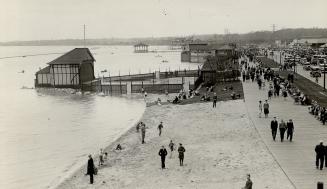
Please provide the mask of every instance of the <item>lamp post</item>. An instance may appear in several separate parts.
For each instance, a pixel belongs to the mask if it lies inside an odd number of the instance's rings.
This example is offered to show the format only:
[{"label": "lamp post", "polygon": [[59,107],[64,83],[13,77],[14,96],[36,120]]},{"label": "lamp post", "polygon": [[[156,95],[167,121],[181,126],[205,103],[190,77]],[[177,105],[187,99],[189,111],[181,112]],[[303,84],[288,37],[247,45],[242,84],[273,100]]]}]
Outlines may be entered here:
[{"label": "lamp post", "polygon": [[326,67],[325,68],[326,64],[326,61],[324,60],[324,67],[323,71],[324,77],[323,85],[324,89],[323,89],[325,92],[325,79],[326,75],[325,77],[326,73],[326,69],[325,71]]},{"label": "lamp post", "polygon": [[294,71],[293,70],[294,73],[294,77],[295,75],[295,64],[296,66],[295,59],[295,54],[293,55],[294,59],[293,57],[294,62],[293,60],[294,65],[293,63]]}]

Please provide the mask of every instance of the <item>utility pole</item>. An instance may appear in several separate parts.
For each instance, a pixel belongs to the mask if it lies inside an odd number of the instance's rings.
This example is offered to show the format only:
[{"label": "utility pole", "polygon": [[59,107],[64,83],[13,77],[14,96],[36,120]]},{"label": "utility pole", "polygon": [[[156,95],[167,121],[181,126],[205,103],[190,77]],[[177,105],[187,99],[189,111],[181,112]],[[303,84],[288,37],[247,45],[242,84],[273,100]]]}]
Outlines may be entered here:
[{"label": "utility pole", "polygon": [[85,30],[86,28],[84,23],[83,28],[83,32],[84,36],[83,34],[84,38],[83,39],[83,44],[85,48]]},{"label": "utility pole", "polygon": [[324,61],[324,70],[323,68],[324,76],[324,80],[323,84],[324,88],[324,92],[326,90],[325,86],[325,82],[326,76],[325,77],[326,73],[326,66],[325,68],[326,64],[326,61]]}]

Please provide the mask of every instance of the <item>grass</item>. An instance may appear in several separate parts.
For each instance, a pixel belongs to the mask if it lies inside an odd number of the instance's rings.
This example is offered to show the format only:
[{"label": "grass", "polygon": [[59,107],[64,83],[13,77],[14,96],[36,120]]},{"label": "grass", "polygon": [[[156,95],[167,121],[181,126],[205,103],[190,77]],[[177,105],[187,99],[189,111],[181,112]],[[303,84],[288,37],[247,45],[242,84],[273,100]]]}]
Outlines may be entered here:
[{"label": "grass", "polygon": [[[295,72],[294,84],[296,87],[306,95],[307,95],[309,99],[315,100],[319,104],[322,106],[327,107],[327,95],[326,91],[323,90],[323,87],[308,79],[296,73]],[[294,73],[290,71],[279,71],[278,74],[283,77],[286,78],[287,78],[288,73]]]},{"label": "grass", "polygon": [[260,64],[265,68],[279,68],[279,64],[278,64],[273,60],[266,57],[257,57],[256,60],[257,58],[257,62],[258,60]]},{"label": "grass", "polygon": [[[216,93],[218,98],[216,99],[219,101],[223,101],[232,100],[230,94],[234,91],[236,95],[239,94],[240,94],[240,99],[244,99],[244,95],[242,83],[239,79],[238,81],[220,82],[216,84],[213,90],[213,92],[210,92],[210,102],[212,102],[213,93],[215,92]],[[206,93],[206,88],[204,87],[202,87],[199,92],[200,92],[200,96],[196,96],[190,99],[183,100],[180,104],[182,105],[187,104],[196,103],[209,102],[207,101],[201,101],[201,99],[202,95]],[[233,88],[233,90],[228,89],[231,85]],[[226,91],[222,90],[226,87],[227,87],[227,90]]]}]

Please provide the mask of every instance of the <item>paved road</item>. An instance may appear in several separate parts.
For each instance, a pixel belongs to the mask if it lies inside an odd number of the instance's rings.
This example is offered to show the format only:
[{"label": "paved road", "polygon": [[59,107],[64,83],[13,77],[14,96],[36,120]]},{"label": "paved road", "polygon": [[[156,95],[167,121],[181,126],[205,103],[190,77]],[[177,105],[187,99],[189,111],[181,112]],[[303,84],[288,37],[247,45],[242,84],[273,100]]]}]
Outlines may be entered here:
[{"label": "paved road", "polygon": [[[327,124],[325,127],[310,114],[309,115],[307,106],[295,105],[293,99],[288,97],[285,101],[283,97],[273,98],[269,101],[270,105],[270,111],[269,118],[259,118],[258,113],[258,101],[267,99],[267,90],[259,90],[255,82],[246,81],[243,85],[245,100],[249,115],[253,122],[254,126],[257,130],[270,151],[297,189],[316,189],[317,181],[323,181],[327,187],[327,168],[321,171],[315,168],[315,156],[314,147],[322,139],[327,142]],[[295,125],[294,141],[292,142],[286,141],[281,144],[278,131],[278,139],[275,143],[272,139],[270,128],[270,122],[273,116],[277,116],[278,120],[283,119],[285,120],[292,119]]]}]

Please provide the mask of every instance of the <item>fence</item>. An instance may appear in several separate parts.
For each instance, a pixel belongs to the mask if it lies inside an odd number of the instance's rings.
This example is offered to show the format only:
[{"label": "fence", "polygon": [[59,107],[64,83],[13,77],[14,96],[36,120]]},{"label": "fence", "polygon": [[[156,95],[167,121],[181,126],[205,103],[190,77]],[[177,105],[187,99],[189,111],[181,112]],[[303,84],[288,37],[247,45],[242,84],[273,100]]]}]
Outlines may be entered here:
[{"label": "fence", "polygon": [[183,84],[134,84],[132,85],[131,86],[131,92],[134,93],[139,93],[142,91],[142,87],[147,93],[165,93],[166,91],[169,93],[178,93],[182,88],[183,90]]},{"label": "fence", "polygon": [[[177,93],[181,90],[185,88],[183,84],[172,84],[166,83],[168,84],[144,83],[140,83],[134,84],[133,82],[123,83],[115,83],[101,84],[101,80],[96,80],[92,82],[84,83],[82,86],[82,90],[86,91],[101,92],[105,93],[106,94],[127,94],[129,90],[131,94],[132,93],[139,93],[142,91],[142,87],[147,93],[166,93],[164,92],[173,93]],[[189,82],[189,84],[188,82],[189,88],[193,88],[195,86]]]},{"label": "fence", "polygon": [[[109,77],[104,77],[102,78],[104,82],[123,81],[143,81],[156,78],[156,72],[152,72],[154,73],[137,74],[131,75],[113,76]],[[183,69],[185,70],[169,71],[163,72],[159,72],[159,77],[165,79],[165,78],[180,77],[198,77],[200,73],[200,70],[189,70]]]}]

